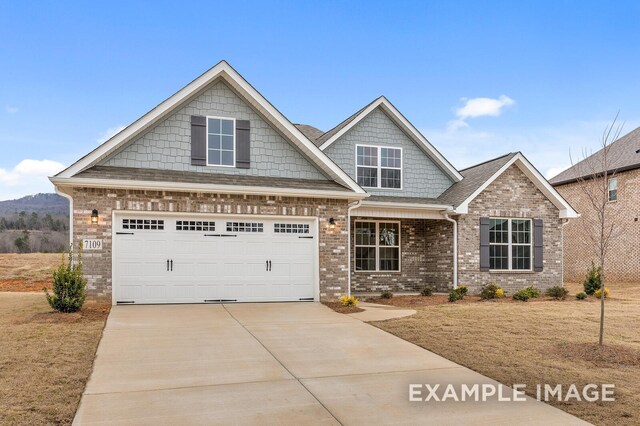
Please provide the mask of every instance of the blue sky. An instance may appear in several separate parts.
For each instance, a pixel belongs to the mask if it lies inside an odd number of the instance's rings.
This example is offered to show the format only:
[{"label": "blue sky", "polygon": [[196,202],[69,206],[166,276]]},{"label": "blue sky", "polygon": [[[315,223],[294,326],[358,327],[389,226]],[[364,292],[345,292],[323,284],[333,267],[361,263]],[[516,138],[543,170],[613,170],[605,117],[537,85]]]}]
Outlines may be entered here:
[{"label": "blue sky", "polygon": [[595,149],[603,130],[619,110],[627,132],[640,125],[640,2],[537,1],[533,2],[422,1],[418,2],[164,2],[31,2],[7,0],[0,5],[0,200],[53,189],[45,177],[90,151],[117,129],[126,126],[220,60],[225,59],[292,121],[306,123],[327,130],[378,96],[384,93],[458,169],[514,150],[520,150],[548,177],[570,164],[569,151],[577,158],[584,149]]}]

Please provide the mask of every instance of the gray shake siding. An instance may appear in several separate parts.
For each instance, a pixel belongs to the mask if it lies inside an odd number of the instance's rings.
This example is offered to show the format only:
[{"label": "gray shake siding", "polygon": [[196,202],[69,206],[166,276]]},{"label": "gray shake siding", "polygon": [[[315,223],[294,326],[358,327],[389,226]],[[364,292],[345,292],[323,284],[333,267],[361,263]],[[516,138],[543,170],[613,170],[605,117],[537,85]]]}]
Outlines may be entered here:
[{"label": "gray shake siding", "polygon": [[401,147],[403,151],[403,190],[365,188],[368,193],[376,195],[394,195],[408,197],[414,197],[435,198],[451,186],[453,182],[448,177],[405,133],[401,131],[382,110],[376,109],[363,119],[333,144],[324,150],[323,152],[355,180],[355,148],[357,144],[370,145]]},{"label": "gray shake siding", "polygon": [[[178,110],[173,114],[114,155],[104,161],[99,165],[214,173],[306,179],[327,179],[313,164],[290,144],[244,101],[223,82],[217,82],[200,95]],[[228,117],[238,119],[251,120],[251,167],[247,169],[223,167],[195,166],[191,164],[190,125],[191,115]]]}]

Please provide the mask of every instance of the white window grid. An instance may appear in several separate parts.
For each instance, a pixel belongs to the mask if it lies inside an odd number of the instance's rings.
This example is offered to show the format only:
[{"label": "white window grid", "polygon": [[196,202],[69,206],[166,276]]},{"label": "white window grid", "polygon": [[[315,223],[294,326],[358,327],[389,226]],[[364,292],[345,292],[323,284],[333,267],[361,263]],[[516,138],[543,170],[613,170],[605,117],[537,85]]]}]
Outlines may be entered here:
[{"label": "white window grid", "polygon": [[[356,269],[356,272],[380,272],[385,273],[390,272],[395,273],[401,271],[401,225],[399,221],[392,221],[384,220],[380,221],[366,220],[355,221],[354,231],[356,229],[358,224],[364,223],[371,224],[375,224],[375,233],[374,238],[375,244],[356,244],[355,233],[354,234],[354,268],[356,264],[356,253],[358,247],[375,248],[375,269]],[[380,248],[384,249],[387,248],[398,249],[398,270],[384,270],[380,269]],[[380,243],[380,224],[397,224],[398,230],[397,241],[393,242],[396,244],[389,244],[385,245]]]},{"label": "white window grid", "polygon": [[[362,145],[358,144],[355,153],[356,180],[360,185],[366,188],[393,189],[401,190],[403,186],[403,151],[401,147]],[[399,174],[399,187],[384,185],[385,182],[392,182],[396,180],[388,176],[383,177],[383,171],[397,171]],[[370,185],[360,179],[369,179],[369,183],[373,179],[368,176],[364,176],[359,173],[359,169],[375,170],[375,185]],[[362,155],[357,155],[360,147],[362,151]],[[383,153],[385,154],[384,160]]]},{"label": "white window grid", "polygon": [[122,219],[122,229],[135,230],[164,230],[164,220],[148,219],[133,219],[130,218],[126,219]]},{"label": "white window grid", "polygon": [[608,201],[611,202],[617,201],[618,189],[618,183],[617,178],[610,178],[608,181]]},{"label": "white window grid", "polygon": [[236,232],[257,233],[262,233],[264,230],[264,224],[255,222],[226,222],[226,228],[227,232]]},{"label": "white window grid", "polygon": [[[206,139],[207,137],[206,146],[207,147],[206,154],[206,162],[207,166],[228,167],[235,167],[236,161],[236,123],[234,118],[213,116],[206,116]],[[233,142],[233,146],[232,150],[227,149],[223,149],[222,141],[224,136],[232,136]],[[216,136],[220,136],[220,148],[214,147],[212,148],[209,144],[209,135]],[[232,164],[222,164],[222,158],[223,152],[232,152],[233,157]],[[230,121],[232,125],[232,134],[222,132],[222,121]],[[221,120],[221,127],[219,132],[215,131],[215,129],[210,129],[210,120]],[[211,150],[220,152],[220,163],[213,162],[210,158],[210,152]]]},{"label": "white window grid", "polygon": [[176,221],[176,231],[215,231],[215,222],[205,221],[181,220],[183,221]]},{"label": "white window grid", "polygon": [[[490,220],[503,220],[507,221],[507,241],[493,242],[489,243],[490,248],[498,246],[507,247],[507,268],[492,268],[491,271],[532,271],[533,265],[533,224],[531,219],[519,218],[505,218],[491,217]],[[528,235],[528,243],[521,243],[513,242],[513,222],[525,221],[529,223],[529,231],[517,231],[515,232],[521,234],[526,232]],[[529,256],[525,257],[521,256],[516,256],[515,259],[529,259],[529,268],[513,268],[513,262],[514,258],[513,253],[513,247],[529,247]],[[501,234],[504,231],[500,231]],[[490,231],[490,233],[495,231]]]},{"label": "white window grid", "polygon": [[274,233],[300,234],[309,234],[310,230],[309,224],[284,223],[275,223],[274,226]]}]

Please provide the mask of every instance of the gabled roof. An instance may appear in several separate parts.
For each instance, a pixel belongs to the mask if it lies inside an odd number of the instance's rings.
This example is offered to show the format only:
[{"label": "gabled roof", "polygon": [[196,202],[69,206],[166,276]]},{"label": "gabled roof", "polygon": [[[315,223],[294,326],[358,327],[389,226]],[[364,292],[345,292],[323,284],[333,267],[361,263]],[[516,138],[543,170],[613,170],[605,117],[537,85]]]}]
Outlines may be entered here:
[{"label": "gabled roof", "polygon": [[69,178],[51,177],[53,183],[60,186],[95,187],[102,188],[168,190],[202,192],[292,196],[324,198],[342,198],[351,199],[355,198],[354,193],[349,189],[331,180],[317,180],[238,175],[232,175],[221,173],[205,173],[169,170],[105,166],[93,166]]},{"label": "gabled roof", "polygon": [[437,199],[444,204],[451,204],[454,208],[454,212],[461,214],[468,213],[469,204],[506,170],[512,165],[516,165],[543,194],[559,209],[561,218],[575,218],[579,216],[573,208],[526,158],[521,152],[515,152],[484,162],[461,171],[464,178],[461,182],[457,182],[440,196]]},{"label": "gabled roof", "polygon": [[94,150],[55,176],[57,180],[70,178],[96,164],[128,143],[165,118],[182,105],[205,90],[210,84],[219,79],[223,79],[270,123],[289,140],[321,170],[337,182],[349,188],[355,193],[362,194],[367,194],[349,175],[342,170],[325,155],[295,126],[270,103],[237,72],[226,61],[222,61],[203,74]]},{"label": "gabled roof", "polygon": [[401,130],[405,132],[454,182],[460,181],[463,177],[418,130],[383,96],[381,96],[354,114],[320,137],[315,143],[324,151],[337,140],[373,111],[377,108],[381,108]]},{"label": "gabled roof", "polygon": [[[609,147],[608,156],[611,162],[609,173],[618,172],[640,168],[640,127],[613,142]],[[595,165],[602,164],[603,148],[590,156],[550,179],[550,183],[555,186],[573,182],[581,178],[597,173],[602,173],[606,170],[585,170],[585,164]]]},{"label": "gabled roof", "polygon": [[319,137],[323,135],[324,132],[313,126],[305,124],[294,124],[309,140],[315,143],[315,142]]}]

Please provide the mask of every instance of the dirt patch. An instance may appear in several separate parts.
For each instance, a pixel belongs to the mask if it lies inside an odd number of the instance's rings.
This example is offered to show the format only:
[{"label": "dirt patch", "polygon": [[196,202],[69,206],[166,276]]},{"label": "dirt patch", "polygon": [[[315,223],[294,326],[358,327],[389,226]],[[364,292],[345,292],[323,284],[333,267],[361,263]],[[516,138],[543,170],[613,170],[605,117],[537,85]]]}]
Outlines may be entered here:
[{"label": "dirt patch", "polygon": [[339,302],[321,302],[326,306],[327,306],[335,311],[339,313],[346,314],[356,313],[365,311],[363,310],[365,309],[359,308],[356,306],[344,306]]},{"label": "dirt patch", "polygon": [[110,311],[110,306],[91,306],[89,307],[83,307],[79,312],[66,313],[54,311],[46,312],[40,312],[35,314],[22,323],[73,323],[89,321],[105,321]]},{"label": "dirt patch", "polygon": [[58,253],[30,253],[28,254],[0,254],[0,291],[21,292],[39,292],[46,288],[51,289],[52,283],[52,276],[54,269],[62,262],[62,254]]},{"label": "dirt patch", "polygon": [[481,299],[476,296],[465,296],[464,299],[454,302],[448,302],[448,295],[442,294],[435,294],[431,296],[410,295],[412,296],[396,295],[389,299],[385,299],[378,297],[370,297],[366,298],[366,302],[381,304],[390,306],[411,308],[431,306],[446,304],[464,304],[477,302]]},{"label": "dirt patch", "polygon": [[640,350],[626,346],[615,344],[606,344],[602,346],[594,342],[585,342],[583,343],[573,342],[558,344],[551,348],[551,352],[563,359],[572,359],[584,361],[591,364],[596,367],[607,368],[607,367],[614,368],[620,366],[640,366]]}]

